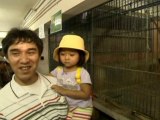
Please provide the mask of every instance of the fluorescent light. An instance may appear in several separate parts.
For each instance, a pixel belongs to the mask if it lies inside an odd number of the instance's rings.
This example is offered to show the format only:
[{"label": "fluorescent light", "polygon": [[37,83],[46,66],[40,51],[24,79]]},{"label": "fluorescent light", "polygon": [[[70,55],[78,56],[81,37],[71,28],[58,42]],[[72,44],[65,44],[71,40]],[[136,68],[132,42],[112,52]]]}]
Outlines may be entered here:
[{"label": "fluorescent light", "polygon": [[0,32],[0,38],[4,38],[7,34],[7,32]]}]

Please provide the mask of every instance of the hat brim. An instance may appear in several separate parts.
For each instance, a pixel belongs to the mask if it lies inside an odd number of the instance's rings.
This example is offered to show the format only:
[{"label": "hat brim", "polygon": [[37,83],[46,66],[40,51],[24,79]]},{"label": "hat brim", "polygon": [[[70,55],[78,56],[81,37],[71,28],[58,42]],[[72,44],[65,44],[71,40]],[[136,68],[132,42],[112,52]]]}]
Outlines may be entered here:
[{"label": "hat brim", "polygon": [[[53,59],[58,62],[59,62],[59,60],[58,53],[60,48],[64,48],[64,47],[58,47],[54,49],[53,55]],[[84,52],[85,54],[85,62],[87,62],[89,58],[89,52],[86,50],[76,49],[79,50],[80,50]],[[65,47],[65,49],[66,48],[68,47]],[[75,49],[74,47],[73,49]]]}]

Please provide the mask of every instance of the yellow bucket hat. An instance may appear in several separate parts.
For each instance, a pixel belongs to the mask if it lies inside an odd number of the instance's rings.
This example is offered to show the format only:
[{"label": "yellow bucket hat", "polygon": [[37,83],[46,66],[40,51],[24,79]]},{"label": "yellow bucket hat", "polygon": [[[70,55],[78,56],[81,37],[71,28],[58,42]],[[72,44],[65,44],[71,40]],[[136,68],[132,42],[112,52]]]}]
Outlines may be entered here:
[{"label": "yellow bucket hat", "polygon": [[85,54],[85,61],[86,63],[89,58],[89,52],[86,50],[85,49],[84,41],[83,38],[79,37],[81,36],[73,35],[66,35],[64,36],[63,37],[59,45],[59,47],[55,48],[53,54],[53,56],[54,60],[58,62],[59,61],[58,52],[60,48],[68,48],[80,50],[84,52]]}]

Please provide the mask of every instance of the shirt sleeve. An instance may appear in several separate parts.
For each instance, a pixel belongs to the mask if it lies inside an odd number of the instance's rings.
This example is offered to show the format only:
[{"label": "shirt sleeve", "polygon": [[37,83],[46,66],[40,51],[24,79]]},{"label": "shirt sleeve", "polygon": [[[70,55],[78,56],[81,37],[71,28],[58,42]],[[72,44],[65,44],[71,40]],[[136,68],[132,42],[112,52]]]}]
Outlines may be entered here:
[{"label": "shirt sleeve", "polygon": [[54,77],[57,77],[57,68],[56,68],[50,72]]},{"label": "shirt sleeve", "polygon": [[81,76],[81,80],[83,84],[84,83],[92,84],[91,80],[90,75],[88,72],[85,68],[82,68]]}]

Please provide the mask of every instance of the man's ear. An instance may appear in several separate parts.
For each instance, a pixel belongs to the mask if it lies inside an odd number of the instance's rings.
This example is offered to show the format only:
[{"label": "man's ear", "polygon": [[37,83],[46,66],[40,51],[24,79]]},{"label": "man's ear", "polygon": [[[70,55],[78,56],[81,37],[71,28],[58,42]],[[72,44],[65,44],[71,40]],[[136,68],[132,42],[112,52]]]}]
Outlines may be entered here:
[{"label": "man's ear", "polygon": [[4,56],[4,60],[8,63],[9,63],[8,59]]}]

